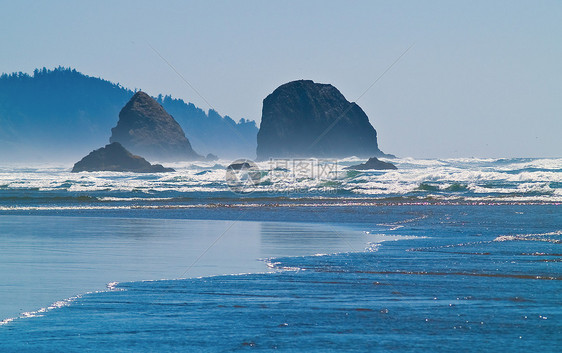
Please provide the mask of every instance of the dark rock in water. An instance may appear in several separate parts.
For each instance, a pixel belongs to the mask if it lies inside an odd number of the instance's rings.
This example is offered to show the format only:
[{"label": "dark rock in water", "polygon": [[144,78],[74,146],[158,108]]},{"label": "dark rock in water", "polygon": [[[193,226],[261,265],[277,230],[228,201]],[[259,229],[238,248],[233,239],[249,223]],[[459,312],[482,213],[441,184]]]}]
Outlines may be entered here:
[{"label": "dark rock in water", "polygon": [[203,158],[194,151],[183,130],[173,117],[167,113],[161,105],[145,93],[138,91],[119,113],[119,120],[116,127],[112,128],[112,135],[109,142],[119,142],[133,153],[142,155],[150,159],[170,161],[185,160],[202,160]]},{"label": "dark rock in water", "polygon": [[230,164],[227,168],[227,170],[236,170],[251,169],[255,167],[251,164],[247,162],[242,162],[240,163],[234,163]]},{"label": "dark rock in water", "polygon": [[87,172],[100,171],[135,172],[143,173],[174,172],[173,168],[166,168],[159,164],[152,165],[142,157],[134,155],[128,151],[120,143],[114,142],[105,147],[95,150],[74,165],[72,172],[89,171]]},{"label": "dark rock in water", "polygon": [[205,158],[206,161],[217,161],[219,159],[218,156],[215,155],[211,153],[209,153]]},{"label": "dark rock in water", "polygon": [[347,101],[343,95],[332,85],[315,83],[310,80],[301,80],[287,83],[279,87],[272,93],[264,99],[263,103],[261,123],[257,138],[257,157],[261,160],[273,157],[318,157],[379,156],[394,157],[385,154],[378,148],[376,131],[370,123],[367,116],[357,104]]},{"label": "dark rock in water", "polygon": [[390,163],[381,161],[376,158],[377,157],[372,157],[366,162],[362,164],[352,166],[344,168],[345,169],[360,170],[396,170],[397,168],[396,166]]}]

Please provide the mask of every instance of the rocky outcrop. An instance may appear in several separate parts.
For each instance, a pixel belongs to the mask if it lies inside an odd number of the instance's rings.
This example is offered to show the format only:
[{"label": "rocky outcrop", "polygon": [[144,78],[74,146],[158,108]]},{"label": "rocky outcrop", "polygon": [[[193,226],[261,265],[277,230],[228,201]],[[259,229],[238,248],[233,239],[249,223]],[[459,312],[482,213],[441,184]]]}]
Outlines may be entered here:
[{"label": "rocky outcrop", "polygon": [[257,138],[257,157],[261,160],[274,157],[340,157],[357,156],[361,157],[378,156],[394,157],[385,154],[378,148],[376,131],[370,123],[366,114],[357,104],[349,102],[334,86],[327,84],[321,84],[308,80],[301,80],[287,83],[279,87],[272,93],[264,99],[263,103],[261,123]]},{"label": "rocky outcrop", "polygon": [[366,162],[365,163],[344,168],[344,169],[359,170],[396,170],[397,168],[396,166],[391,163],[385,162],[378,160],[376,157],[372,157]]},{"label": "rocky outcrop", "polygon": [[114,142],[105,147],[95,150],[74,165],[72,172],[76,172],[89,171],[87,172],[101,171],[134,172],[145,173],[174,172],[173,168],[166,168],[159,164],[152,165],[142,157],[134,155],[128,151],[120,143]]},{"label": "rocky outcrop", "polygon": [[118,142],[133,153],[145,156],[150,159],[162,161],[199,160],[204,158],[193,150],[183,130],[173,117],[166,112],[162,106],[144,92],[138,91],[119,113],[119,120],[116,127],[112,128],[112,135],[109,142]]},{"label": "rocky outcrop", "polygon": [[209,153],[205,158],[206,161],[215,161],[219,160],[218,156],[215,155],[211,153]]}]

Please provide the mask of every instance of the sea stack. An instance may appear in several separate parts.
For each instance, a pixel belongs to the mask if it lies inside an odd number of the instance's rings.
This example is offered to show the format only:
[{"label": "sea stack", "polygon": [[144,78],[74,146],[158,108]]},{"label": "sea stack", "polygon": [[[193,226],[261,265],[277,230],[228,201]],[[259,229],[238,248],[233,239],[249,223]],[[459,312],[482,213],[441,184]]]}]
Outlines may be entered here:
[{"label": "sea stack", "polygon": [[133,153],[143,156],[151,160],[166,161],[177,161],[200,160],[204,158],[194,151],[183,130],[174,118],[164,110],[162,106],[146,93],[138,91],[122,109],[119,114],[119,120],[116,127],[112,128],[111,143],[118,142]]},{"label": "sea stack", "polygon": [[101,171],[134,172],[145,173],[174,172],[173,168],[166,168],[159,164],[152,165],[142,157],[134,155],[128,151],[120,143],[114,142],[99,149],[93,151],[74,165],[72,172],[76,172],[89,171],[87,172]]},{"label": "sea stack", "polygon": [[393,164],[391,163],[378,160],[376,157],[372,157],[366,162],[358,165],[354,165],[343,169],[360,170],[395,170],[398,168]]},{"label": "sea stack", "polygon": [[261,124],[257,137],[257,159],[262,160],[270,158],[307,157],[347,157],[351,156],[366,157],[374,156],[381,157],[393,157],[382,152],[378,147],[376,131],[370,123],[368,117],[357,104],[347,101],[343,95],[333,85],[316,83],[310,80],[300,80],[287,83],[279,87],[264,99],[263,103]]}]

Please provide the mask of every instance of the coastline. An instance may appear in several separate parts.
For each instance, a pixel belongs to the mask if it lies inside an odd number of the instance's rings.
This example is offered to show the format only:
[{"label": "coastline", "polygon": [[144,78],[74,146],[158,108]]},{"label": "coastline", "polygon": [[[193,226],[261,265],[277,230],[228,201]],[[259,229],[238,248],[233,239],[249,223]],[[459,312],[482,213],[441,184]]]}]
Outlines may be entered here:
[{"label": "coastline", "polygon": [[[86,293],[105,290],[108,283],[182,278],[267,272],[271,270],[264,261],[271,257],[312,255],[319,252],[328,253],[351,251],[364,251],[372,237],[350,227],[304,222],[288,222],[208,219],[140,218],[129,218],[114,214],[106,217],[95,217],[51,215],[47,216],[25,215],[14,216],[0,215],[0,222],[5,230],[10,228],[17,240],[4,233],[2,237],[3,245],[1,267],[3,287],[10,289],[3,297],[1,314],[2,320],[12,317],[24,317],[35,311]],[[304,237],[295,239],[295,234]],[[307,243],[298,243],[305,238]],[[29,302],[21,301],[27,297]]]}]

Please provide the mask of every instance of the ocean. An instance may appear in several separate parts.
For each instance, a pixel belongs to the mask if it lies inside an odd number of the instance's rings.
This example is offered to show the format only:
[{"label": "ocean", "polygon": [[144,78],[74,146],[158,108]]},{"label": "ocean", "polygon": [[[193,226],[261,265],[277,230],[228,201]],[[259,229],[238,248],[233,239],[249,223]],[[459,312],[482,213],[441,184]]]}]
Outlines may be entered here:
[{"label": "ocean", "polygon": [[353,158],[342,160],[282,160],[258,162],[251,175],[232,181],[224,171],[231,161],[175,164],[176,172],[159,174],[109,173],[70,173],[68,165],[7,166],[0,169],[0,352],[117,351],[186,351],[221,352],[247,350],[299,352],[382,351],[413,352],[492,351],[503,352],[524,351],[558,352],[562,346],[562,211],[562,159],[493,159],[393,160],[399,170],[381,171],[356,171],[343,168],[361,162]]}]

